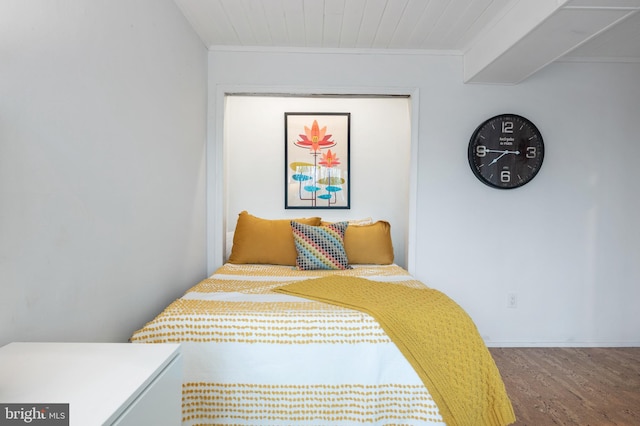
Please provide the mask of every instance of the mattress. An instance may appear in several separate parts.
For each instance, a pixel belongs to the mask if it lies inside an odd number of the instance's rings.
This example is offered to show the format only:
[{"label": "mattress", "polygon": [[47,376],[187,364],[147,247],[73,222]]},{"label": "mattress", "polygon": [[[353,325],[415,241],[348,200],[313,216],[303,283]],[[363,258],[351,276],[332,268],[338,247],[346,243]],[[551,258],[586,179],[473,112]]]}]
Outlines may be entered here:
[{"label": "mattress", "polygon": [[440,410],[418,374],[373,317],[361,311],[272,291],[288,284],[329,275],[349,276],[419,288],[426,286],[397,265],[354,265],[353,269],[338,271],[300,271],[291,266],[225,264],[212,275],[193,287],[132,336],[132,343],[181,343],[185,367],[183,385],[183,425],[216,424],[255,425],[349,425],[360,424],[445,425]]}]

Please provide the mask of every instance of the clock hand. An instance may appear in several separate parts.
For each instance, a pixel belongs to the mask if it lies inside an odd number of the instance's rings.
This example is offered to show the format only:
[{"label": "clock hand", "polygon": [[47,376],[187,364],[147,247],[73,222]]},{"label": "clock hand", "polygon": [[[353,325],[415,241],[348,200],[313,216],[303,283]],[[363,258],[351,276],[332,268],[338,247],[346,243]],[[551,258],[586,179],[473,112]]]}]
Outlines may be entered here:
[{"label": "clock hand", "polygon": [[492,160],[488,165],[490,166],[490,165],[494,164],[501,158],[505,155],[508,154],[514,154],[519,155],[520,152],[518,151],[514,151],[506,150],[502,151],[498,150],[487,150],[487,152],[501,152],[501,155]]},{"label": "clock hand", "polygon": [[[504,150],[501,155],[492,160],[488,165],[489,166],[496,163],[498,160],[508,153],[508,151]],[[496,151],[499,152],[501,151]]]},{"label": "clock hand", "polygon": [[509,154],[510,153],[514,154],[518,154],[521,152],[519,151],[502,150],[498,150],[486,149],[485,152],[492,153],[505,153]]}]

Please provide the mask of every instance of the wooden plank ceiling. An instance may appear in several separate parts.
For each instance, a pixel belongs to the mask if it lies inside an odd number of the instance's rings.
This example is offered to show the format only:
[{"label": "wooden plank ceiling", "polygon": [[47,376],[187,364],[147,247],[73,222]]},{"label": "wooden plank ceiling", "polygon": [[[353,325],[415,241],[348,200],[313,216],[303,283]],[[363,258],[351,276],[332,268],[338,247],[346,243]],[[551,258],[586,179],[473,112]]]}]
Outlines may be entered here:
[{"label": "wooden plank ceiling", "polygon": [[174,0],[209,49],[270,49],[299,50],[328,49],[420,51],[426,54],[441,53],[462,55],[464,59],[464,82],[516,84],[546,65],[558,59],[640,62],[640,0]]}]

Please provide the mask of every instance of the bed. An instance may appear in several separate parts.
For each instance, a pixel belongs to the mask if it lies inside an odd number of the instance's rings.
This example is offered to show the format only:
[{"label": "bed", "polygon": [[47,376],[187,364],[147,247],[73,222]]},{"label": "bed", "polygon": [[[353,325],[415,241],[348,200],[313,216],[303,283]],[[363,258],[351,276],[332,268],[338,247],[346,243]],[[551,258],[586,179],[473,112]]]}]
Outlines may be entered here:
[{"label": "bed", "polygon": [[[132,343],[156,343],[181,342],[185,366],[183,385],[183,425],[220,424],[249,425],[400,425],[509,424],[516,420],[497,369],[472,322],[453,301],[412,277],[407,271],[392,262],[393,256],[388,223],[379,221],[371,224],[324,224],[317,218],[275,221],[261,219],[244,212],[238,218],[230,260],[175,301],[131,337]],[[319,261],[313,252],[317,241],[306,232],[326,232],[343,249],[342,256],[329,254]],[[318,249],[326,255],[333,248],[324,246]],[[329,263],[332,269],[319,269],[323,261]],[[415,304],[424,297],[425,305]]]}]

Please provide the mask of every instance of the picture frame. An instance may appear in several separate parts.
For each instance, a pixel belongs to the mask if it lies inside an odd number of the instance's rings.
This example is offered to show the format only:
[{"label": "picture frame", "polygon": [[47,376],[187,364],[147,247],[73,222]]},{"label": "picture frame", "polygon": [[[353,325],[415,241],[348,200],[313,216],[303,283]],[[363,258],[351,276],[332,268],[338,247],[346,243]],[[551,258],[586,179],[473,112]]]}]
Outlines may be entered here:
[{"label": "picture frame", "polygon": [[350,209],[350,113],[320,112],[313,113],[301,112],[285,112],[285,209]]}]

